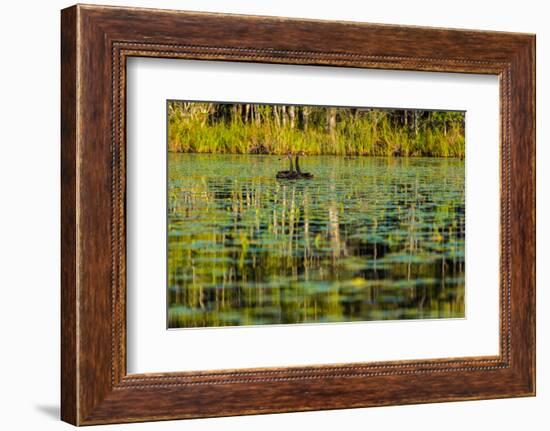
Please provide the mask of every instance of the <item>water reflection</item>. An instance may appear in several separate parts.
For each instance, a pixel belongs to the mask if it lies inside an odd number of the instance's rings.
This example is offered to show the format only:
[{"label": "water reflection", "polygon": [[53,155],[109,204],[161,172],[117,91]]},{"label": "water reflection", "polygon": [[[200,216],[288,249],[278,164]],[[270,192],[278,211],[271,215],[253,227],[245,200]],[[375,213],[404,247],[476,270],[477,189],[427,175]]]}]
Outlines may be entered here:
[{"label": "water reflection", "polygon": [[169,327],[194,327],[431,318],[464,317],[464,163],[458,160],[440,159],[309,157],[303,161],[304,168],[315,174],[315,179],[294,181],[276,180],[273,175],[283,164],[275,156],[170,154],[168,189],[168,277]]}]

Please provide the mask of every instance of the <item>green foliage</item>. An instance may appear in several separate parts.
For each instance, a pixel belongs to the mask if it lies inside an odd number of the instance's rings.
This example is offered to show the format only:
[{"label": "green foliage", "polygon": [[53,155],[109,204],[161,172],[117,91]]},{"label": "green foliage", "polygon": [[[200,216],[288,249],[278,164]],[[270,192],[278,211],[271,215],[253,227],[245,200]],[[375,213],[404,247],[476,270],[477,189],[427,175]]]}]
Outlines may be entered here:
[{"label": "green foliage", "polygon": [[465,148],[464,129],[464,112],[456,112],[344,108],[243,104],[222,104],[170,101],[168,105],[168,149],[172,152],[196,153],[243,154],[251,153],[280,154],[302,151],[309,155],[376,156],[397,156],[464,157]]}]

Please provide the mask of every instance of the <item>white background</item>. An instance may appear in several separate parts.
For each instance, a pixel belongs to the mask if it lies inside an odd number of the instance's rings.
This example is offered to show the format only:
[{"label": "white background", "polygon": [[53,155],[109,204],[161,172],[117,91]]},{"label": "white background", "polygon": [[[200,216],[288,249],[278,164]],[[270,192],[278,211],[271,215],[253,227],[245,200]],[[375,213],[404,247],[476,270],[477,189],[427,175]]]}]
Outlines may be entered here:
[{"label": "white background", "polygon": [[[168,59],[129,59],[127,83],[128,130],[127,155],[128,194],[127,202],[128,373],[340,363],[473,356],[494,356],[498,354],[499,315],[499,224],[494,221],[499,219],[499,81],[497,76],[463,74],[367,70],[345,68],[211,62]],[[166,99],[177,99],[350,106],[360,106],[466,110],[466,318],[304,325],[265,325],[249,327],[166,330],[166,299],[164,290],[166,281]]]},{"label": "white background", "polygon": [[[10,430],[59,430],[71,428],[57,420],[59,405],[59,132],[59,10],[71,3],[63,1],[4,2],[0,19],[2,58],[0,86],[1,113],[0,142],[0,181],[2,195],[0,217],[0,278],[1,282],[0,321],[2,340],[0,396],[1,406],[0,427]],[[549,321],[550,298],[544,289],[550,275],[544,264],[550,257],[550,231],[542,221],[550,216],[550,171],[544,168],[550,164],[550,151],[546,145],[550,131],[547,120],[550,116],[549,67],[550,37],[549,14],[543,1],[493,1],[463,0],[456,2],[395,0],[391,2],[362,2],[355,0],[324,1],[266,0],[247,1],[227,0],[168,1],[138,0],[112,2],[105,0],[101,3],[169,8],[420,25],[530,32],[537,32],[537,74],[538,206],[537,271],[538,397],[531,398],[303,413],[99,427],[94,429],[176,430],[245,430],[312,429],[321,430],[350,429],[465,430],[469,429],[528,430],[546,430],[550,422]]]}]

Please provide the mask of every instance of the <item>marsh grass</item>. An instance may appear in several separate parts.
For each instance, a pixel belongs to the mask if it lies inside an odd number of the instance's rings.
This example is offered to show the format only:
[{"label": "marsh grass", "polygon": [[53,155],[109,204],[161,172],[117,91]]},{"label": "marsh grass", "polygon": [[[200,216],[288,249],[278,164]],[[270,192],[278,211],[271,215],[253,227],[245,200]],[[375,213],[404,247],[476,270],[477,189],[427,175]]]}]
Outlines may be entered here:
[{"label": "marsh grass", "polygon": [[[259,113],[255,119],[240,115],[242,105],[230,105],[239,107],[239,114],[231,116],[218,116],[219,104],[185,104],[170,101],[169,110],[168,150],[172,152],[193,153],[243,154],[254,153],[259,148],[266,154],[281,155],[291,151],[303,151],[309,155],[429,157],[464,157],[465,149],[464,126],[464,114],[460,112],[439,112],[419,111],[415,116],[414,127],[407,111],[374,109],[358,113],[346,108],[335,108],[334,122],[327,124],[327,108],[309,108],[319,110],[306,124],[297,120],[281,121],[280,114],[274,115],[274,106],[254,105]],[[208,107],[201,110],[197,110],[197,105]]]}]

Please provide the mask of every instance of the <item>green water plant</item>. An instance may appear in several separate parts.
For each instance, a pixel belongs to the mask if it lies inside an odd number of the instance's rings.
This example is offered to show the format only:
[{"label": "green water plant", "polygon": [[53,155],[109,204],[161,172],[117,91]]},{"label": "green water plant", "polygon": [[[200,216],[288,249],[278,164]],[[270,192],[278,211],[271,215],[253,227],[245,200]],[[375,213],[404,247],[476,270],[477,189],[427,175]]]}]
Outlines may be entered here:
[{"label": "green water plant", "polygon": [[300,151],[308,155],[371,156],[429,157],[464,157],[465,151],[464,127],[465,121],[464,112],[385,109],[373,109],[246,104],[228,104],[169,101],[167,106],[168,122],[168,150],[172,152],[228,154],[283,154]]}]

